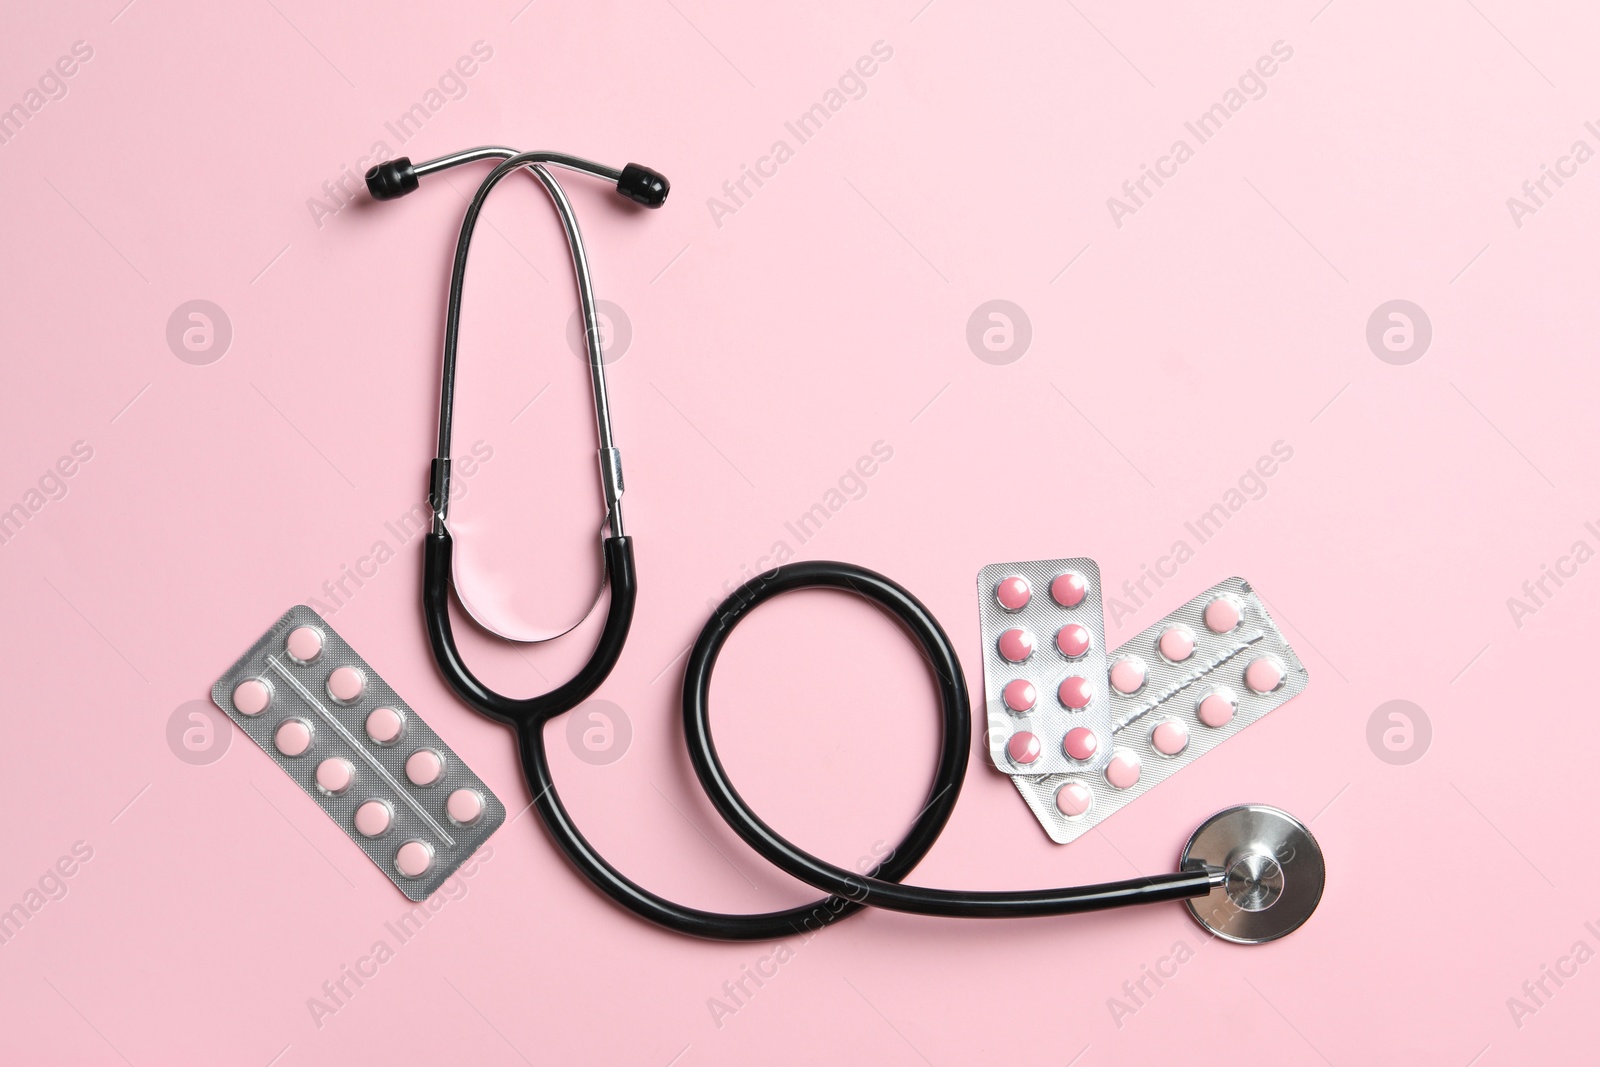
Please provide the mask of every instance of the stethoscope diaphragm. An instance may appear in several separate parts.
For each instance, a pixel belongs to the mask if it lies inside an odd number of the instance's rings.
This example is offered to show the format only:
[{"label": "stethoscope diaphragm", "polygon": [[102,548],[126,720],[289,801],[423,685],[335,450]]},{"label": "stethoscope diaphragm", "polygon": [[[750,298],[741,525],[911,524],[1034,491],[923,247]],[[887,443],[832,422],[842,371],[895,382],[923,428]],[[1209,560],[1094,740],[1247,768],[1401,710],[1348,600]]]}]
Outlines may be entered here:
[{"label": "stethoscope diaphragm", "polygon": [[1237,944],[1256,944],[1278,939],[1301,927],[1318,906],[1325,883],[1325,866],[1321,849],[1306,826],[1282,810],[1264,805],[1241,805],[1218,812],[1198,827],[1182,851],[1180,870],[1206,869],[1223,872],[1225,879],[1206,896],[1189,898],[1184,904],[1199,924],[1218,937]]}]

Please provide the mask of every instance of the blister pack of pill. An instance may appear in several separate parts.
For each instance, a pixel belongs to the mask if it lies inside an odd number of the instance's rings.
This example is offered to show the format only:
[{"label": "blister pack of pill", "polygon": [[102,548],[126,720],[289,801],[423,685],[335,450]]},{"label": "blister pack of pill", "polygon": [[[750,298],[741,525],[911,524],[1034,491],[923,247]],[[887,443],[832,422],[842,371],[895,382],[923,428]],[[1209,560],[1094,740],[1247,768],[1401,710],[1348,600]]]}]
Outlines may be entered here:
[{"label": "blister pack of pill", "polygon": [[994,765],[1007,773],[1032,775],[1103,769],[1108,760],[1113,721],[1108,691],[1100,570],[1092,559],[1072,558],[994,564],[984,568],[978,578],[989,746]]},{"label": "blister pack of pill", "polygon": [[1108,682],[1112,697],[1114,728],[1118,728],[1169,698],[1176,692],[1263,636],[1263,625],[1272,625],[1246,581],[1235,576],[1216,584],[1108,654]]},{"label": "blister pack of pill", "polygon": [[309,606],[291,607],[212,687],[212,700],[254,741],[346,832],[410,900],[424,901],[505,821],[505,806],[378,673]]},{"label": "blister pack of pill", "polygon": [[[1234,577],[1206,592],[1110,654],[1113,665],[1132,656],[1165,662],[1164,669],[1147,671],[1145,686],[1126,694],[1113,686],[1110,698],[1116,729],[1108,761],[1100,772],[1036,776],[1012,775],[1012,780],[1053,841],[1071,842],[1114,813],[1304,690],[1309,674],[1247,582]],[[1169,656],[1187,648],[1190,636],[1197,640],[1189,656]],[[1182,642],[1164,636],[1188,630]]]}]

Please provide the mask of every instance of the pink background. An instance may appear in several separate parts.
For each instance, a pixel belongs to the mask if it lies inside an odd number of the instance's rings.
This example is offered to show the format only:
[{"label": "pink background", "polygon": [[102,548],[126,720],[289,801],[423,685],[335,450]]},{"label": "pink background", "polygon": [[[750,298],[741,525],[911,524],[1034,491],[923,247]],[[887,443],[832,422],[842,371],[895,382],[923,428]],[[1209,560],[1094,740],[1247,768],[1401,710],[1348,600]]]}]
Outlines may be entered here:
[{"label": "pink background", "polygon": [[[1146,1064],[1181,1055],[1300,1064],[1569,1062],[1589,1053],[1600,966],[1590,961],[1535,1003],[1522,989],[1583,942],[1600,949],[1590,761],[1600,741],[1588,668],[1600,572],[1584,566],[1518,626],[1506,604],[1598,521],[1594,269],[1600,162],[1588,162],[1518,225],[1506,203],[1600,120],[1592,12],[1501,1],[1204,5],[888,3],[777,6],[680,1],[347,7],[290,0],[234,5],[112,0],[11,7],[0,20],[0,106],[19,102],[78,40],[94,52],[0,149],[4,201],[0,509],[19,503],[79,440],[94,453],[0,550],[9,743],[0,749],[1,907],[21,901],[77,842],[93,855],[0,951],[0,1034],[12,1062],[438,1062]],[[843,558],[887,571],[941,616],[981,694],[973,575],[993,560],[1088,554],[1114,587],[1156,561],[1279,440],[1294,457],[1119,630],[1113,644],[1230,573],[1255,581],[1311,670],[1310,691],[1071,846],[1053,846],[978,745],[956,816],[914,880],[938,887],[1023,889],[1167,871],[1194,824],[1233,802],[1271,802],[1313,822],[1330,867],[1323,907],[1294,937],[1262,949],[1209,942],[1178,905],[1034,922],[952,922],[873,912],[790,948],[776,974],[719,1024],[707,1003],[776,948],[686,941],[622,914],[567,867],[530,814],[502,828],[463,889],[320,1029],[306,1001],[371,949],[407,902],[314,805],[236,730],[219,761],[191,766],[168,745],[167,727],[288,604],[322,597],[334,624],[518,812],[529,802],[507,733],[451,700],[429,659],[417,606],[420,552],[384,527],[421,500],[433,442],[438,352],[450,243],[481,167],[430,180],[404,204],[340,206],[322,191],[382,141],[419,159],[486,142],[648,163],[673,179],[667,208],[646,215],[578,176],[567,181],[592,249],[599,295],[626,310],[633,340],[610,374],[643,590],[629,650],[601,693],[632,723],[632,747],[606,766],[582,762],[552,725],[554,771],[573,814],[607,856],[652,889],[701,907],[761,911],[815,896],[758,861],[716,817],[692,780],[676,716],[681,658],[713,601],[783,542],[801,558]],[[468,590],[502,621],[561,626],[584,613],[600,516],[583,364],[561,339],[574,299],[553,215],[529,182],[513,181],[490,204],[468,291],[457,443],[493,448],[455,512]],[[930,688],[913,651],[867,607],[820,593],[764,609],[733,641],[716,685],[718,739],[734,779],[773,826],[843,864],[894,841],[920,805],[935,747]],[[1293,58],[1119,228],[1105,204],[1281,40]],[[474,636],[468,652],[494,684],[525,694],[563,678],[591,631],[525,655]],[[1406,367],[1379,361],[1364,336],[1373,309],[1399,298],[1425,309],[1433,344]],[[992,298],[1020,305],[1034,336],[1020,360],[992,366],[967,347],[967,318]],[[221,306],[234,336],[220,360],[193,366],[168,348],[168,316],[194,298]],[[1396,698],[1423,708],[1434,734],[1423,759],[1394,766],[1368,746],[1368,717]],[[785,530],[881,440],[894,454],[806,545]],[[784,130],[880,40],[893,53],[807,144]],[[490,52],[402,147],[386,129],[478,43]],[[706,202],[782,137],[795,154],[719,226]],[[1109,1002],[1180,945],[1193,957],[1130,1015]],[[321,591],[382,540],[398,553],[335,609]]]}]

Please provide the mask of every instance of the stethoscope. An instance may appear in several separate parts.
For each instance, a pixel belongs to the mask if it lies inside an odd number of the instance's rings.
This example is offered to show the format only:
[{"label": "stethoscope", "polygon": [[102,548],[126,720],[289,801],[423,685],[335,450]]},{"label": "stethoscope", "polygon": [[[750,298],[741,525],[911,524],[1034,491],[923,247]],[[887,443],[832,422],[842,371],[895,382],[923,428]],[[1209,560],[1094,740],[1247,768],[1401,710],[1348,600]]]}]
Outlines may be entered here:
[{"label": "stethoscope", "polygon": [[[468,205],[457,241],[447,301],[436,455],[431,464],[429,499],[435,516],[424,546],[423,610],[434,657],[447,685],[474,711],[515,728],[524,773],[539,815],[560,849],[595,886],[629,911],[669,929],[705,938],[746,941],[805,935],[868,906],[925,915],[974,918],[1050,916],[1139,904],[1184,900],[1199,923],[1226,940],[1248,943],[1272,940],[1299,928],[1320,899],[1325,874],[1320,850],[1305,826],[1279,809],[1254,804],[1231,808],[1211,817],[1189,838],[1177,871],[1108,883],[1052,889],[996,892],[944,890],[901,884],[940,835],[960,794],[970,746],[971,715],[964,672],[952,643],[928,609],[904,588],[881,574],[847,563],[824,561],[787,563],[736,588],[708,620],[688,655],[682,694],[683,726],[695,774],[719,813],[753,850],[784,872],[830,895],[791,909],[759,914],[726,914],[687,907],[652,893],[617,870],[585,839],[560,800],[545,751],[543,725],[586,700],[605,681],[625,646],[638,588],[631,539],[624,533],[622,467],[609,415],[599,321],[586,252],[571,204],[549,168],[560,167],[613,182],[619,194],[645,207],[659,208],[671,189],[663,175],[635,163],[618,170],[565,154],[482,147],[417,164],[404,157],[375,166],[366,175],[368,190],[381,201],[414,191],[423,176],[489,158],[500,161],[481,183]],[[448,522],[451,431],[462,292],[472,235],[488,195],[506,176],[525,167],[538,179],[557,211],[569,246],[585,330],[597,430],[600,479],[606,510],[602,557],[611,600],[592,656],[567,682],[540,696],[516,699],[491,690],[466,665],[455,643],[449,612],[453,548]],[[791,591],[821,587],[862,596],[897,620],[920,649],[933,672],[942,716],[937,768],[925,804],[892,852],[867,875],[833,865],[797,847],[764,823],[739,794],[718,757],[710,726],[709,689],[717,657],[736,626],[759,605]]]}]

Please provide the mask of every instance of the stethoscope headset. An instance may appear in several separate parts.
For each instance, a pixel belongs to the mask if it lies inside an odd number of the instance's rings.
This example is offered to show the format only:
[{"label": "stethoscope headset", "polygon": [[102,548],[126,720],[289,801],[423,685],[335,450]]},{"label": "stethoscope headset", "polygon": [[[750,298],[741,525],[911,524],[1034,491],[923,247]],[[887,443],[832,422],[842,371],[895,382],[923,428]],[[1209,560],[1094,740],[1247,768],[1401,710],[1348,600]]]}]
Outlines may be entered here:
[{"label": "stethoscope headset", "polygon": [[[687,658],[682,695],[683,723],[689,756],[699,782],[724,820],[762,857],[786,873],[830,895],[791,909],[759,914],[724,914],[684,906],[649,891],[618,871],[584,837],[561,802],[544,748],[544,723],[582,703],[605,681],[622,652],[632,622],[638,586],[631,539],[624,533],[622,469],[608,410],[600,326],[585,247],[569,200],[549,168],[560,167],[615,183],[618,194],[647,208],[662,207],[671,188],[665,176],[635,163],[618,170],[565,154],[482,147],[415,164],[403,157],[375,166],[365,177],[374,199],[393,200],[414,190],[423,176],[481,160],[500,160],[470,199],[456,244],[444,333],[437,446],[428,487],[434,519],[424,544],[423,612],[438,669],[457,697],[481,714],[514,728],[532,801],[555,843],[590,881],[624,908],[667,929],[706,938],[736,941],[775,940],[811,932],[868,906],[926,915],[974,918],[1053,916],[1129,905],[1184,900],[1197,920],[1224,939],[1252,944],[1280,937],[1304,923],[1320,897],[1324,875],[1321,853],[1305,826],[1277,809],[1254,804],[1228,809],[1203,822],[1184,850],[1178,871],[1116,882],[1053,889],[995,892],[941,890],[902,884],[941,833],[960,794],[970,747],[971,716],[966,681],[955,648],[933,615],[912,594],[885,576],[852,564],[828,561],[791,562],[750,580],[730,594],[705,624]],[[606,516],[602,547],[609,602],[601,634],[588,661],[565,683],[540,696],[515,698],[493,691],[471,672],[456,646],[449,611],[454,546],[448,524],[453,403],[463,285],[472,237],[488,194],[507,176],[525,168],[538,180],[556,208],[569,246],[587,343]],[[941,744],[927,802],[890,854],[866,875],[836,866],[797,847],[764,823],[739,794],[718,757],[710,726],[709,689],[717,657],[736,626],[759,605],[791,591],[818,588],[844,591],[863,597],[896,619],[920,649],[932,670],[941,712]]]}]

